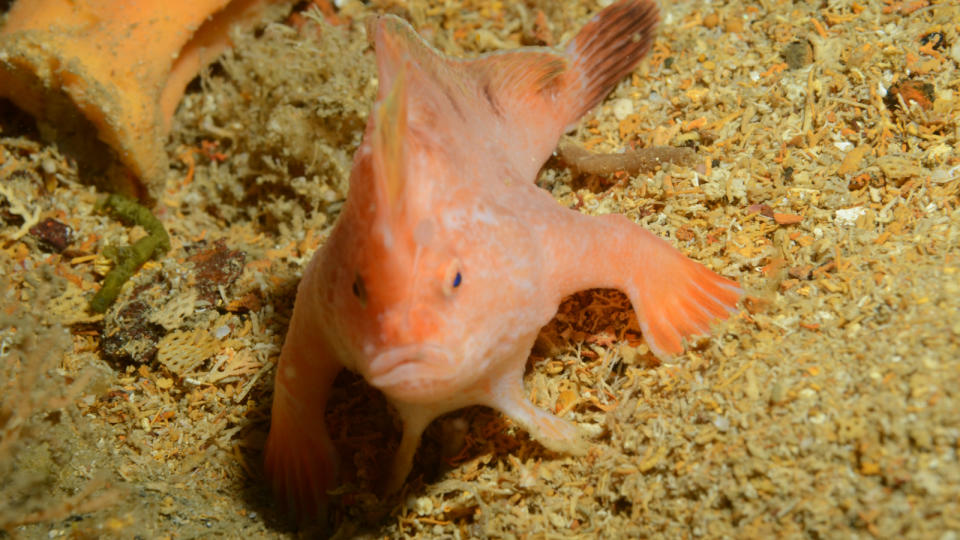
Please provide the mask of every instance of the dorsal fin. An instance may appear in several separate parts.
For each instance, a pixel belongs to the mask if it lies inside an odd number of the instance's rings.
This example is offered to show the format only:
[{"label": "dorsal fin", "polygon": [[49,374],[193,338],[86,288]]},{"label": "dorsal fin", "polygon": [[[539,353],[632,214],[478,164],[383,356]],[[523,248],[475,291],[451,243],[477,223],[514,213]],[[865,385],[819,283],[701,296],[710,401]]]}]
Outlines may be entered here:
[{"label": "dorsal fin", "polygon": [[571,81],[572,103],[577,105],[572,110],[571,122],[575,121],[605,98],[621,79],[631,72],[652,46],[659,17],[659,9],[655,0],[621,0],[610,5],[593,17],[566,46],[566,54],[571,60],[571,75],[577,80]]},{"label": "dorsal fin", "polygon": [[476,79],[479,91],[496,111],[503,111],[503,103],[509,103],[520,110],[526,109],[524,104],[531,100],[542,100],[554,97],[559,88],[564,74],[568,68],[568,61],[565,56],[540,48],[524,48],[512,51],[491,53],[469,62],[469,69]]},{"label": "dorsal fin", "polygon": [[383,194],[390,209],[396,209],[407,175],[406,143],[408,115],[407,70],[405,64],[401,62],[399,71],[395,73],[387,94],[378,103],[375,112],[373,135],[371,142],[374,180]]},{"label": "dorsal fin", "polygon": [[435,75],[437,66],[445,61],[445,57],[424,40],[405,20],[393,15],[373,16],[367,20],[368,38],[375,49],[377,62],[379,83],[379,99],[383,99],[401,70],[406,71],[409,78],[411,69],[415,68]]},{"label": "dorsal fin", "polygon": [[[368,22],[368,35],[376,50],[380,88],[378,100],[383,104],[395,90],[397,77],[404,76],[404,115],[392,114],[391,118],[403,118],[403,125],[379,126],[381,136],[386,132],[416,134],[404,144],[424,145],[459,158],[463,152],[470,152],[480,142],[494,145],[503,151],[501,162],[509,164],[509,174],[519,177],[534,177],[541,164],[553,150],[560,135],[603,99],[621,79],[629,73],[651,46],[658,18],[656,0],[617,0],[592,18],[561,52],[532,47],[486,54],[471,60],[454,59],[440,53],[420,37],[406,21],[391,15],[373,17]],[[396,171],[381,170],[394,176],[384,176],[394,196],[399,192],[403,180]]]},{"label": "dorsal fin", "polygon": [[542,48],[522,48],[507,52],[487,54],[468,63],[469,71],[475,75],[480,93],[494,106],[494,110],[504,110],[498,104],[507,103],[517,112],[523,113],[539,105],[539,112],[561,119],[564,127],[573,123],[595,106],[629,73],[652,46],[656,26],[658,22],[658,9],[654,0],[619,0],[595,15],[568,44],[561,54]]},{"label": "dorsal fin", "polygon": [[373,17],[368,23],[368,32],[376,48],[382,98],[384,91],[396,75],[399,65],[408,60],[416,73],[424,76],[449,99],[456,101],[454,108],[468,106],[478,90],[491,104],[509,102],[522,111],[524,102],[556,88],[569,63],[564,55],[540,48],[526,48],[510,51],[492,53],[470,60],[447,57],[428,43],[404,20],[392,15]]}]

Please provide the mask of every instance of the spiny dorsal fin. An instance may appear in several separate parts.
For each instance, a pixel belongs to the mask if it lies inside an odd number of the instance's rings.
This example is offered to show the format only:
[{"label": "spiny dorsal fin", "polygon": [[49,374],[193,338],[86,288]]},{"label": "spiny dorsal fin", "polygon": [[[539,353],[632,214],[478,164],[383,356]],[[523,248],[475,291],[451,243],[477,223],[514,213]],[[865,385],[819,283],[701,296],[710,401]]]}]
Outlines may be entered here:
[{"label": "spiny dorsal fin", "polygon": [[[473,60],[452,59],[441,53],[428,43],[404,20],[392,15],[372,17],[368,22],[368,33],[376,49],[382,97],[401,64],[406,61],[413,65],[412,69],[426,80],[417,79],[418,83],[431,84],[449,99],[462,100],[455,107],[468,106],[475,87],[496,109],[497,103],[510,103],[519,110],[523,110],[523,102],[532,99],[541,99],[556,89],[569,63],[564,55],[540,48],[526,48],[512,51],[491,53]],[[418,90],[427,90],[418,86]]]},{"label": "spiny dorsal fin", "polygon": [[408,113],[407,75],[406,66],[401,62],[399,71],[394,76],[386,96],[381,99],[376,108],[372,141],[373,171],[375,181],[386,197],[386,201],[391,210],[396,208],[406,178],[406,144]]},{"label": "spiny dorsal fin", "polygon": [[424,40],[405,20],[393,15],[373,16],[367,20],[367,28],[368,38],[375,49],[378,67],[379,89],[379,98],[382,99],[392,85],[399,71],[404,70],[408,72],[408,78],[412,66],[435,75],[436,67],[445,61],[445,57]]},{"label": "spiny dorsal fin", "polygon": [[658,18],[658,9],[654,0],[621,0],[612,4],[593,17],[567,45],[563,53],[557,53],[541,48],[525,48],[507,52],[489,54],[468,63],[468,70],[476,75],[479,91],[494,106],[494,110],[502,110],[505,102],[521,113],[536,105],[554,110],[554,114],[562,116],[563,125],[572,123],[598,104],[636,65],[652,45]]}]

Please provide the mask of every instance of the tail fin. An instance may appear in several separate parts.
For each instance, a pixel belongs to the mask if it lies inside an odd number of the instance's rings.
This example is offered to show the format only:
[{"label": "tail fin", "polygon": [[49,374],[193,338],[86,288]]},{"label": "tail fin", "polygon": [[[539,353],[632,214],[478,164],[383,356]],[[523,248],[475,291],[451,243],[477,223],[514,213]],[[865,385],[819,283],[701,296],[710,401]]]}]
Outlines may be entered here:
[{"label": "tail fin", "polygon": [[651,48],[656,28],[659,21],[658,8],[654,0],[621,0],[604,9],[593,17],[567,45],[566,53],[571,62],[569,74],[573,77],[568,87],[573,94],[568,102],[580,105],[569,120],[572,124],[599,103],[621,79],[625,77]]}]

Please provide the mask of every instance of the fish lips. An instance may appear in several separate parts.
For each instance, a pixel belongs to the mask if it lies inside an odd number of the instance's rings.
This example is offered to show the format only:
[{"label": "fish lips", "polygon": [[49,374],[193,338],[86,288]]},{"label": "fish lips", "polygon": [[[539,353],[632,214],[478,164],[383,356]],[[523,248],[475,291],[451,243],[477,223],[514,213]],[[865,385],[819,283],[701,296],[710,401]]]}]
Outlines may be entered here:
[{"label": "fish lips", "polygon": [[454,354],[448,349],[440,345],[426,343],[397,346],[377,354],[367,367],[365,377],[369,383],[389,396],[411,402],[426,402],[438,399],[457,390],[454,383],[457,373]]}]

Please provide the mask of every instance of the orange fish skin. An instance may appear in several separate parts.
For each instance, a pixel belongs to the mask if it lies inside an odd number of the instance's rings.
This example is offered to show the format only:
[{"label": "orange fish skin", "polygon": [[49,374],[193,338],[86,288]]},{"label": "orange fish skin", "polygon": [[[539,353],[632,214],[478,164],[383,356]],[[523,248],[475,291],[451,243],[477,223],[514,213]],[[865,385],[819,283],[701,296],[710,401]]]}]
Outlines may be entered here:
[{"label": "orange fish skin", "polygon": [[375,18],[368,27],[377,55],[380,91],[362,143],[355,156],[347,201],[329,237],[305,270],[276,376],[272,424],[266,447],[265,469],[277,497],[303,517],[323,511],[327,490],[337,485],[337,459],[323,418],[329,389],[340,368],[356,371],[383,393],[402,419],[403,435],[386,489],[397,489],[407,476],[423,430],[438,415],[477,403],[499,409],[551,450],[581,454],[588,448],[577,426],[533,405],[526,396],[522,377],[533,342],[567,295],[589,288],[616,288],[628,294],[651,350],[661,359],[682,352],[684,338],[709,332],[710,325],[734,312],[742,292],[736,283],[714,273],[623,216],[590,217],[561,206],[533,181],[563,132],[606,96],[650,48],[658,18],[654,0],[619,0],[598,13],[561,52],[534,48],[490,54],[471,60],[447,58],[422,41],[406,23],[392,15]]}]

